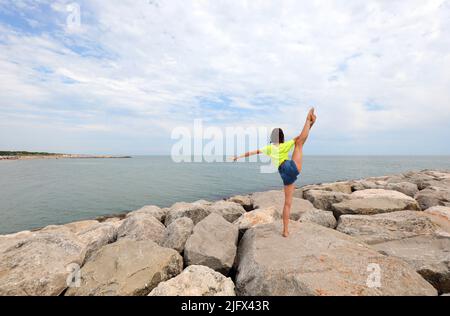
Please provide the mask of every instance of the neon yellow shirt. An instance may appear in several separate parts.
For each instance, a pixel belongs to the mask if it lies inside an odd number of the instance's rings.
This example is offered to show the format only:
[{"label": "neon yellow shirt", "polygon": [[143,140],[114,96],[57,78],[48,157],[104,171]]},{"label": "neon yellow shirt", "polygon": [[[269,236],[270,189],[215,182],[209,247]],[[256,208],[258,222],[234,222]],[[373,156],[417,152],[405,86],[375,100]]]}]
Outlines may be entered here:
[{"label": "neon yellow shirt", "polygon": [[273,163],[278,167],[285,161],[289,159],[289,152],[291,151],[295,144],[295,140],[290,140],[290,141],[277,145],[275,145],[271,144],[261,149],[261,152],[270,157],[271,158]]}]

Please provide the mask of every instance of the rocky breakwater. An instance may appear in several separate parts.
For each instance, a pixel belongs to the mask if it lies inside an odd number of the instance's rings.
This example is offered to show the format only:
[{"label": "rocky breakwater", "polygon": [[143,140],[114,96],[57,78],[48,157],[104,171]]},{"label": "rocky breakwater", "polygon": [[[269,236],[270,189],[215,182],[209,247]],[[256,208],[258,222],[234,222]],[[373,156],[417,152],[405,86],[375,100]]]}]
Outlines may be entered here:
[{"label": "rocky breakwater", "polygon": [[26,231],[0,237],[0,295],[206,295],[315,295],[438,295],[450,293],[450,172],[426,170],[395,175],[305,186],[296,190],[291,216],[290,235],[287,239],[281,236],[282,191],[271,191],[237,196],[217,202],[199,201],[192,203],[177,203],[167,208],[147,206],[119,218],[109,218],[103,221],[91,220],[49,227],[33,232]]}]

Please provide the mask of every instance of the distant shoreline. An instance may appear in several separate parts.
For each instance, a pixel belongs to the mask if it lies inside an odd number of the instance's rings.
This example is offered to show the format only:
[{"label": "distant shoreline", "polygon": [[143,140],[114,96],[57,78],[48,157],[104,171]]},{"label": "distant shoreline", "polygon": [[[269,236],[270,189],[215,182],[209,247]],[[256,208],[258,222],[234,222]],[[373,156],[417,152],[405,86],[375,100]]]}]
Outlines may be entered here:
[{"label": "distant shoreline", "polygon": [[118,159],[133,158],[130,156],[126,156],[104,155],[95,155],[73,154],[68,154],[46,153],[24,152],[10,152],[0,151],[0,160],[25,160],[48,159]]}]

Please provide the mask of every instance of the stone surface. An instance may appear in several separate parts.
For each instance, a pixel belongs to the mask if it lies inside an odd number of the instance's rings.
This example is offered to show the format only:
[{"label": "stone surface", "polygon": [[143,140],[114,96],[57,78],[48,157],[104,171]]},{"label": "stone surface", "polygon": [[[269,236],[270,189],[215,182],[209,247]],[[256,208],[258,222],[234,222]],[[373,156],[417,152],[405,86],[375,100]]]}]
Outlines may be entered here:
[{"label": "stone surface", "polygon": [[85,244],[67,229],[59,229],[61,230],[42,231],[29,234],[20,234],[13,238],[8,239],[8,246],[4,248],[0,256],[0,296],[9,296],[13,295],[28,296],[56,296],[61,294],[67,287],[67,279],[71,271],[69,266],[75,265],[80,266],[84,260],[85,250]]},{"label": "stone surface", "polygon": [[393,191],[377,189],[367,189],[369,190],[356,191],[350,195],[350,200],[346,200],[332,205],[333,211],[336,217],[346,214],[352,214],[369,215],[406,210],[420,210],[420,207],[414,199],[398,191]]},{"label": "stone surface", "polygon": [[192,233],[194,227],[194,223],[191,219],[186,217],[182,217],[177,219],[170,224],[166,229],[163,236],[162,241],[162,246],[167,248],[171,248],[176,250],[180,253],[184,251],[185,244],[187,240]]},{"label": "stone surface", "polygon": [[308,185],[301,188],[302,191],[305,192],[309,190],[316,190],[323,191],[336,192],[341,193],[348,194],[352,193],[352,183],[347,181],[339,181],[341,182],[328,183],[318,184]]},{"label": "stone surface", "polygon": [[[275,190],[273,191],[262,192],[254,193],[252,196],[254,203],[254,207],[257,209],[266,209],[272,207],[276,209],[281,217],[284,205],[284,192]],[[292,203],[290,219],[295,220],[299,219],[301,214],[309,210],[315,209],[315,207],[307,200],[294,197]]]},{"label": "stone surface", "polygon": [[182,270],[183,265],[182,258],[175,250],[161,247],[151,241],[136,241],[127,239],[123,239],[102,248],[97,252],[92,257],[81,269],[81,280],[80,287],[71,287],[67,290],[66,295],[71,296],[141,296],[146,295],[161,282],[169,279],[179,274]]},{"label": "stone surface", "polygon": [[387,190],[392,190],[400,192],[406,195],[414,198],[415,196],[419,191],[419,190],[416,184],[408,182],[400,182],[396,183],[387,183],[385,187],[383,187]]},{"label": "stone surface", "polygon": [[186,202],[175,203],[167,212],[165,221],[165,225],[168,226],[175,220],[182,217],[188,217],[193,221],[195,225],[211,213],[209,209],[210,203],[206,201],[198,201],[193,203],[184,203]]},{"label": "stone surface", "polygon": [[319,190],[308,190],[303,193],[304,198],[312,203],[315,208],[330,211],[332,211],[332,204],[339,203],[345,200],[349,200],[350,195],[345,193],[329,191]]},{"label": "stone surface", "polygon": [[253,211],[248,212],[244,214],[238,219],[234,223],[238,227],[240,231],[244,231],[250,228],[255,227],[261,225],[272,223],[281,217],[279,213],[274,207],[270,207],[265,209],[257,209]]},{"label": "stone surface", "polygon": [[148,240],[153,241],[159,244],[162,240],[164,234],[165,226],[153,216],[151,215],[140,213],[142,214],[135,214],[126,218],[118,228],[117,235],[117,239],[129,239],[137,241],[144,240]]},{"label": "stone surface", "polygon": [[424,214],[429,217],[431,221],[435,224],[439,226],[442,231],[441,234],[450,236],[450,207],[439,206],[435,206],[428,209],[424,211]]},{"label": "stone surface", "polygon": [[[427,282],[411,267],[403,261],[396,258],[384,256],[366,245],[351,237],[331,229],[310,223],[290,222],[290,234],[288,238],[283,238],[280,233],[281,227],[281,221],[275,224],[265,225],[248,230],[241,241],[239,248],[238,267],[236,281],[237,293],[241,295],[283,295],[326,295],[330,296],[343,295],[436,295],[437,291]],[[374,267],[381,272],[379,283],[377,278],[372,276]]]},{"label": "stone surface", "polygon": [[195,265],[190,265],[181,274],[167,281],[160,283],[148,296],[235,296],[234,284],[231,279],[205,266]]},{"label": "stone surface", "polygon": [[250,195],[238,195],[228,199],[228,201],[237,203],[241,205],[246,211],[250,211],[254,209],[254,202]]},{"label": "stone surface", "polygon": [[89,259],[93,253],[105,245],[116,241],[118,228],[114,224],[108,223],[97,223],[97,224],[86,229],[78,232],[77,237],[86,245],[85,252],[85,260]]},{"label": "stone surface", "polygon": [[165,219],[167,211],[167,209],[162,209],[156,206],[152,205],[148,205],[141,208],[135,211],[131,212],[126,215],[127,218],[136,214],[145,214],[153,216],[159,221],[163,223]]},{"label": "stone surface", "polygon": [[325,227],[332,228],[332,229],[336,228],[337,222],[332,212],[321,210],[309,210],[301,215],[300,220],[302,222],[309,222],[317,224]]},{"label": "stone surface", "polygon": [[194,227],[193,233],[189,238],[186,243],[184,251],[184,257],[186,265],[203,265],[227,275],[233,265],[237,248],[238,234],[239,234],[237,226],[230,223],[218,214],[212,213]]},{"label": "stone surface", "polygon": [[341,232],[355,237],[368,244],[373,244],[422,235],[433,235],[439,227],[434,224],[424,212],[412,211],[399,211],[397,212],[387,213],[375,215],[342,215],[339,219],[337,230]]},{"label": "stone surface", "polygon": [[245,209],[239,204],[237,203],[226,201],[218,201],[210,206],[208,210],[212,213],[215,213],[220,215],[225,219],[231,223],[238,219],[241,216],[246,213]]},{"label": "stone surface", "polygon": [[450,206],[450,189],[430,186],[416,194],[415,198],[418,202],[421,208],[425,210],[434,206]]},{"label": "stone surface", "polygon": [[409,264],[429,282],[441,293],[450,292],[450,237],[425,235],[377,244],[372,246],[384,254],[401,259]]}]

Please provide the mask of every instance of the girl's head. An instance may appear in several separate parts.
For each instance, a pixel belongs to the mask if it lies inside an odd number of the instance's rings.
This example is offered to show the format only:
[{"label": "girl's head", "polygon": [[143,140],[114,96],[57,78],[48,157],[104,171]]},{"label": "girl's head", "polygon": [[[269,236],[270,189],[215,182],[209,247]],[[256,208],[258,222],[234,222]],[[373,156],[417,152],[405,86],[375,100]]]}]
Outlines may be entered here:
[{"label": "girl's head", "polygon": [[284,134],[283,130],[279,128],[276,128],[272,131],[271,136],[271,143],[274,144],[280,144],[284,143]]}]

